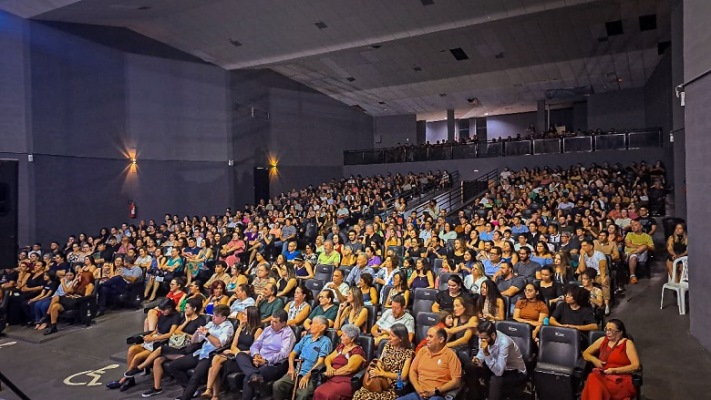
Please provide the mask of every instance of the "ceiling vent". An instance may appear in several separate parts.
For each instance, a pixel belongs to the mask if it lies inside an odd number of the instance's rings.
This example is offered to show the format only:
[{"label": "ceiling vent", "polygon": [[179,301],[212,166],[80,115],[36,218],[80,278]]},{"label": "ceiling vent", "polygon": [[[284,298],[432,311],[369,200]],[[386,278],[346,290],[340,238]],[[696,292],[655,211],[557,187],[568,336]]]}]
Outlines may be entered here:
[{"label": "ceiling vent", "polygon": [[621,35],[625,32],[623,32],[623,27],[622,22],[621,20],[618,20],[614,21],[610,21],[605,23],[607,34],[607,36],[612,36]]},{"label": "ceiling vent", "polygon": [[229,39],[229,41],[233,46],[237,47],[241,47],[242,45],[242,43],[238,41],[233,39]]},{"label": "ceiling vent", "polygon": [[462,48],[455,48],[449,50],[456,60],[459,61],[465,60],[469,59],[469,58]]},{"label": "ceiling vent", "polygon": [[346,80],[350,82],[353,82],[357,80],[353,77],[347,77]]},{"label": "ceiling vent", "polygon": [[649,15],[639,16],[639,23],[640,31],[644,31],[655,30],[657,27],[657,21],[656,14],[653,14]]},{"label": "ceiling vent", "polygon": [[329,27],[322,21],[318,21],[320,22],[316,22],[315,25],[318,29],[325,29]]},{"label": "ceiling vent", "polygon": [[671,41],[665,41],[663,42],[659,42],[657,46],[658,54],[659,55],[663,55],[667,48],[671,47]]}]

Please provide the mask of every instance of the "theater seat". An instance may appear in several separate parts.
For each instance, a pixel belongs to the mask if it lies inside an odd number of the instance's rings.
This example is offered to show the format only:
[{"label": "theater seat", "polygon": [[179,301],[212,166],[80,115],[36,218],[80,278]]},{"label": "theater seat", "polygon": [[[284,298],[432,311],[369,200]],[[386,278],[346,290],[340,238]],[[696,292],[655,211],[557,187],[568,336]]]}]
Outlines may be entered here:
[{"label": "theater seat", "polygon": [[549,326],[543,326],[539,334],[540,342],[538,360],[534,373],[535,384],[537,393],[537,398],[541,400],[576,400],[580,380],[583,374],[584,361],[581,357],[580,334],[577,329]]},{"label": "theater seat", "polygon": [[314,273],[314,279],[327,283],[331,281],[334,269],[333,265],[322,264],[318,264],[320,265],[316,265]]},{"label": "theater seat", "polygon": [[361,335],[356,339],[356,344],[358,344],[364,351],[366,358],[366,362],[361,370],[355,374],[351,378],[351,386],[353,393],[362,387],[362,381],[368,365],[374,356],[374,340],[371,336]]},{"label": "theater seat", "polygon": [[[633,383],[637,391],[637,399],[642,399],[643,372],[643,368],[640,362],[640,370],[633,372],[632,377]],[[605,332],[597,330],[595,331],[590,331],[588,334],[589,343],[591,344],[600,338],[605,337]],[[586,371],[587,373],[591,369],[591,365],[589,362]],[[630,340],[634,339],[628,335]]]},{"label": "theater seat", "polygon": [[77,307],[70,309],[66,309],[59,314],[60,319],[67,320],[73,323],[78,323],[80,322],[87,326],[90,326],[97,313],[98,304],[97,303],[97,299],[98,285],[95,285],[93,292],[89,295],[77,299]]},{"label": "theater seat", "polygon": [[430,327],[435,326],[439,322],[439,318],[437,313],[429,312],[420,312],[416,314],[415,335],[415,344],[419,343],[422,340],[426,337],[427,331]]},{"label": "theater seat", "polygon": [[431,312],[432,308],[432,305],[435,301],[438,291],[434,289],[416,288],[413,295],[413,315],[417,315],[421,312]]},{"label": "theater seat", "polygon": [[7,304],[9,300],[9,295],[4,295],[2,300],[0,303],[0,334],[4,330],[7,325]]}]

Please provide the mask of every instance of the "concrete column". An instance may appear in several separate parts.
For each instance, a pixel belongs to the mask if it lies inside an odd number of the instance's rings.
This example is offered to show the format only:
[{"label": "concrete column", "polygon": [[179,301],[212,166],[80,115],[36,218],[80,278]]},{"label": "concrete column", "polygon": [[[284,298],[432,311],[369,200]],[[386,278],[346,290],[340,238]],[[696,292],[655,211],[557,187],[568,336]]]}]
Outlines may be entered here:
[{"label": "concrete column", "polygon": [[[674,137],[673,148],[673,168],[674,174],[673,178],[674,186],[674,211],[675,215],[682,218],[686,218],[687,214],[686,179],[686,153],[684,125],[684,107],[681,107],[681,100],[674,95],[672,99],[672,127]],[[672,86],[675,87],[684,82],[684,58],[683,5],[681,0],[675,0],[672,6],[671,21],[671,33],[672,43],[671,50]],[[667,135],[667,131],[662,134]]]},{"label": "concrete column", "polygon": [[545,100],[539,100],[537,103],[536,127],[538,132],[545,131],[548,127],[546,124],[546,105]]},{"label": "concrete column", "polygon": [[448,109],[447,112],[447,139],[450,141],[454,141],[455,137],[455,132],[456,122],[454,116],[454,110],[452,109]]}]

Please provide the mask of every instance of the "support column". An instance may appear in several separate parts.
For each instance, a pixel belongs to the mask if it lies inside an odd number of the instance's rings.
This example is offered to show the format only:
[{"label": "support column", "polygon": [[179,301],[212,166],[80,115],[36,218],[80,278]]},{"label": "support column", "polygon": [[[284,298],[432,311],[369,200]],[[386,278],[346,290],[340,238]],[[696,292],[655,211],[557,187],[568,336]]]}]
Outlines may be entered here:
[{"label": "support column", "polygon": [[[681,107],[681,100],[674,95],[672,99],[672,129],[674,138],[673,147],[673,156],[674,212],[675,216],[686,219],[687,213],[686,180],[686,153],[684,123],[684,107]],[[672,47],[671,45],[672,82],[673,88],[684,82],[683,31],[683,6],[681,1],[677,0],[672,4],[671,23],[671,31]],[[663,135],[668,135],[668,132],[663,132]]]},{"label": "support column", "polygon": [[448,141],[454,141],[455,137],[455,130],[456,122],[454,118],[454,110],[452,109],[448,109],[447,112],[447,137]]},{"label": "support column", "polygon": [[546,104],[545,100],[539,100],[537,103],[536,127],[537,131],[541,132],[545,131],[548,127],[546,125]]}]

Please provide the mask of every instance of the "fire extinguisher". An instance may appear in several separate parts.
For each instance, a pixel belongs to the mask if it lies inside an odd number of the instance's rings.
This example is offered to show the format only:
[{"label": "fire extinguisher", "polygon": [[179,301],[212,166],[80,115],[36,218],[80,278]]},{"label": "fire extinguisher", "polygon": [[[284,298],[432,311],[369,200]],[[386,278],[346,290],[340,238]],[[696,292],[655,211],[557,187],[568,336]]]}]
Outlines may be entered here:
[{"label": "fire extinguisher", "polygon": [[137,215],[136,206],[135,202],[131,200],[129,202],[129,216],[131,219],[135,219]]}]

